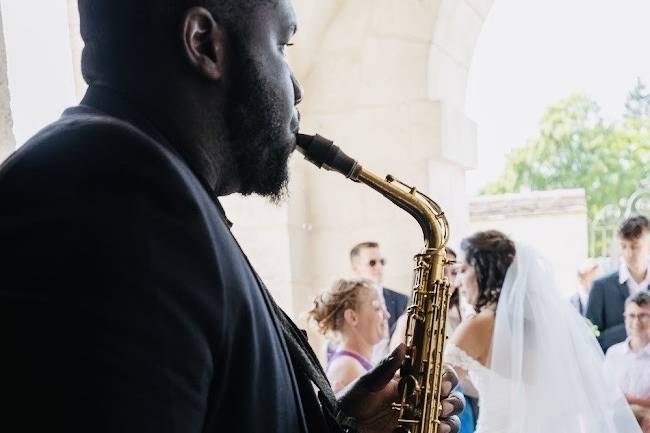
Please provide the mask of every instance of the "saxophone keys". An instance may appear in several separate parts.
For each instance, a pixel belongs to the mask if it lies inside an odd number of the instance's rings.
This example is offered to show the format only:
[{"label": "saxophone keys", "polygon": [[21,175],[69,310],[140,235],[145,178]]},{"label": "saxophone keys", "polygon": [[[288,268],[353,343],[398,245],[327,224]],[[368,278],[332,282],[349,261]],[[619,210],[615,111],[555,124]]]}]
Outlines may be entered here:
[{"label": "saxophone keys", "polygon": [[411,397],[417,392],[419,391],[420,387],[418,382],[416,378],[412,375],[408,375],[401,378],[398,384],[398,391],[402,396]]}]

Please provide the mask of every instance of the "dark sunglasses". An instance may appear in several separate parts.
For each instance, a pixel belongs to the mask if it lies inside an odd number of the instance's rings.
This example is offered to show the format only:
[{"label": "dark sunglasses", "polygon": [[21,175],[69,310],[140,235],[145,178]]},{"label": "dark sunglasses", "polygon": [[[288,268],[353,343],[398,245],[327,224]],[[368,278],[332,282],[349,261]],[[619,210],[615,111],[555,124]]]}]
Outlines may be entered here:
[{"label": "dark sunglasses", "polygon": [[385,266],[386,262],[387,261],[383,258],[379,259],[381,260],[377,260],[373,259],[369,260],[368,264],[370,267],[374,267],[379,263],[381,263],[382,266]]}]

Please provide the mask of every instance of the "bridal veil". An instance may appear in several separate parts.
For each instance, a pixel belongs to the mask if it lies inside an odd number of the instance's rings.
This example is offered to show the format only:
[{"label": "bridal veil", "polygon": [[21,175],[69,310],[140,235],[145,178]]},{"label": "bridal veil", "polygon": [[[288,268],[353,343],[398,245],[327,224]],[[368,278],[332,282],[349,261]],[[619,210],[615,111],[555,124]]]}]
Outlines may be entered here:
[{"label": "bridal veil", "polygon": [[[514,261],[507,272],[497,308],[490,367],[493,372],[494,387],[502,389],[509,416],[509,433],[640,433],[640,429],[622,393],[614,382],[614,378],[603,370],[603,354],[588,323],[566,300],[562,299],[554,281],[549,264],[530,247],[517,243]],[[509,392],[502,388],[504,383],[508,384]]]}]

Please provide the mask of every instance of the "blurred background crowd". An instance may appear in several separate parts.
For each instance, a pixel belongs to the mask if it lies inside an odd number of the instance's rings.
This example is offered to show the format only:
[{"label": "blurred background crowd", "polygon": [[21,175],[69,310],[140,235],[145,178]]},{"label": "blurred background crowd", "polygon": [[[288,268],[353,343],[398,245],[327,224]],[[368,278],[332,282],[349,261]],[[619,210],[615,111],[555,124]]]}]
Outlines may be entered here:
[{"label": "blurred background crowd", "polygon": [[[650,432],[650,299],[648,266],[650,258],[650,223],[646,217],[638,215],[625,219],[617,228],[616,239],[620,253],[620,261],[615,271],[605,272],[598,260],[586,260],[575,272],[575,291],[569,298],[560,293],[565,302],[584,318],[584,325],[599,343],[604,359],[602,366],[606,374],[617,383],[645,432]],[[339,391],[374,366],[404,340],[408,308],[410,300],[408,288],[391,289],[383,285],[384,271],[388,265],[377,242],[361,242],[350,250],[350,275],[335,282],[330,289],[318,295],[307,313],[309,322],[326,337],[325,344],[316,348],[335,391]],[[448,262],[445,273],[452,289],[447,320],[447,335],[454,341],[454,333],[462,323],[475,320],[484,311],[495,310],[500,287],[481,287],[481,267],[479,249],[496,254],[505,236],[493,231],[486,231],[465,239],[459,252],[446,248]],[[460,386],[468,402],[462,417],[462,432],[473,432],[481,409],[481,399],[468,374],[460,369],[462,380]]]}]

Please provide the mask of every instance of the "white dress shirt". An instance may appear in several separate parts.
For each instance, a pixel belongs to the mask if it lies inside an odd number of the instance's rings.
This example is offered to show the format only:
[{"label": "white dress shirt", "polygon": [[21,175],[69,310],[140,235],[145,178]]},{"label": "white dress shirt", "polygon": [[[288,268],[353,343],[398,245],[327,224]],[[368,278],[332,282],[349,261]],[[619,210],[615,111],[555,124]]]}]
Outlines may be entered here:
[{"label": "white dress shirt", "polygon": [[629,289],[630,295],[632,295],[643,290],[647,290],[650,284],[650,272],[647,271],[644,280],[639,283],[637,283],[631,275],[628,268],[624,262],[621,262],[619,269],[619,284],[622,284],[626,282]]},{"label": "white dress shirt", "polygon": [[614,345],[609,348],[606,354],[604,367],[607,374],[614,377],[617,382],[624,393],[639,398],[650,398],[650,343],[637,353],[632,352],[629,345],[629,338],[625,341]]}]

